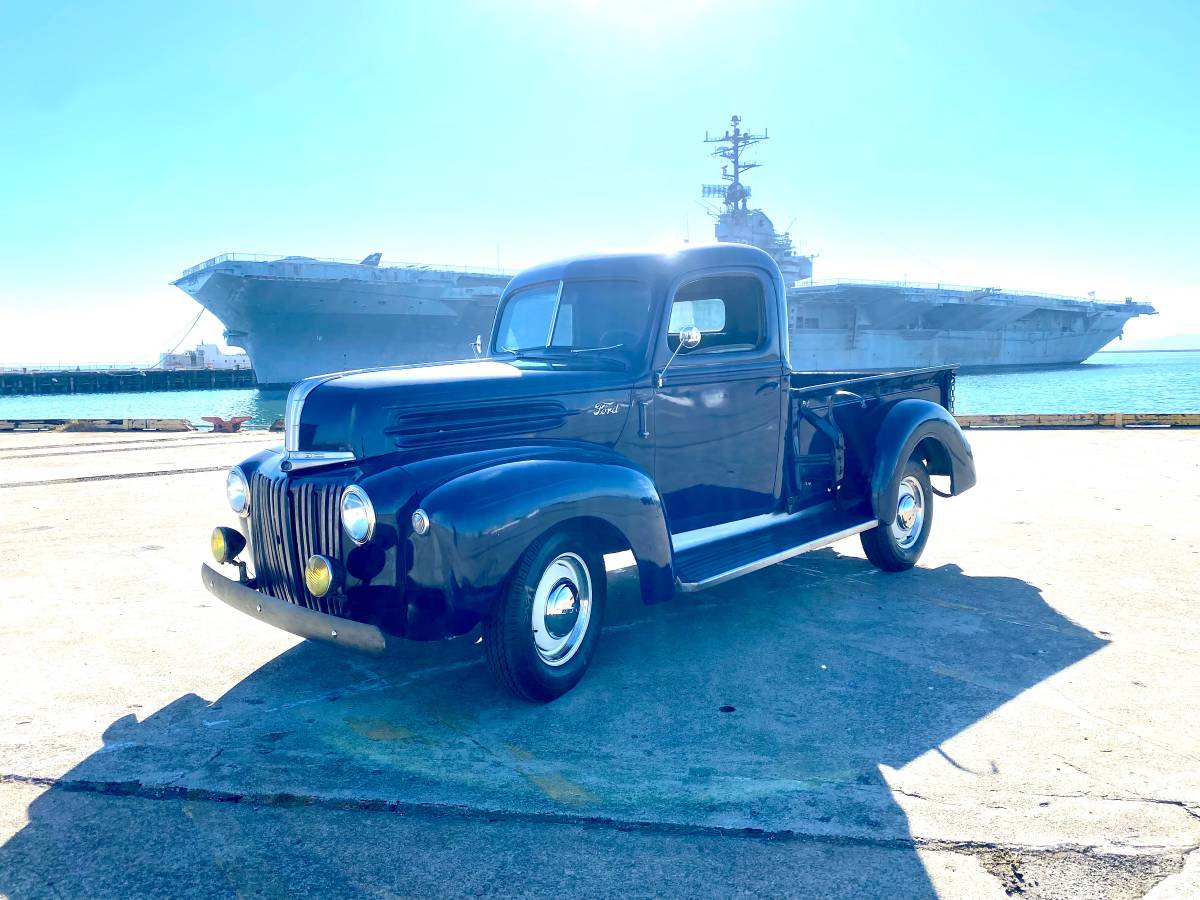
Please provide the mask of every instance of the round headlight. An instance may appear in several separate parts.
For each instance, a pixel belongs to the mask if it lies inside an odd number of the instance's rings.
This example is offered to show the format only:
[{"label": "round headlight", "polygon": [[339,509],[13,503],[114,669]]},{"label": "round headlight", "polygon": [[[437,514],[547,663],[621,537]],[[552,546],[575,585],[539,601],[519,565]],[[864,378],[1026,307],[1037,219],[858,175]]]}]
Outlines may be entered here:
[{"label": "round headlight", "polygon": [[250,494],[249,487],[244,475],[238,467],[231,469],[227,477],[226,487],[229,504],[235,513],[243,516],[248,515],[250,500]]},{"label": "round headlight", "polygon": [[213,530],[210,540],[210,547],[215,561],[221,564],[233,562],[246,546],[245,538],[241,533],[231,528],[223,527],[218,527]]},{"label": "round headlight", "polygon": [[341,518],[344,529],[351,539],[358,544],[364,544],[373,536],[376,521],[373,506],[365,491],[356,485],[351,485],[343,492],[341,500]]}]

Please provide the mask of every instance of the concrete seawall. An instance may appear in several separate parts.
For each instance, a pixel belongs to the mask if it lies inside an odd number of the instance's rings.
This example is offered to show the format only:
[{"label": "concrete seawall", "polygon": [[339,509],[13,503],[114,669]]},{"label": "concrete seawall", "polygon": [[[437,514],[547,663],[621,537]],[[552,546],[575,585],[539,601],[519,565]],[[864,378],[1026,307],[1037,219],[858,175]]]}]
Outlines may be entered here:
[{"label": "concrete seawall", "polygon": [[1194,595],[1200,577],[1200,432],[1185,429],[971,431],[980,485],[960,498],[937,502],[931,542],[914,572],[888,576],[870,567],[853,539],[661,607],[640,605],[634,572],[611,558],[611,606],[594,666],[577,690],[548,707],[517,703],[491,683],[474,640],[407,646],[378,661],[300,642],[229,610],[202,590],[197,572],[213,525],[233,523],[222,490],[226,467],[281,438],[271,433],[0,434],[0,694],[0,896],[263,893],[482,894],[522,884],[532,893],[587,892],[600,878],[613,895],[714,894],[732,880],[747,893],[860,897],[1023,896],[1188,897],[1200,892],[1200,626]]},{"label": "concrete seawall", "polygon": [[179,369],[175,370],[148,368],[147,369],[85,370],[73,369],[53,371],[32,370],[20,371],[0,371],[0,396],[146,392],[186,390],[203,390],[256,387],[257,383],[253,369]]}]

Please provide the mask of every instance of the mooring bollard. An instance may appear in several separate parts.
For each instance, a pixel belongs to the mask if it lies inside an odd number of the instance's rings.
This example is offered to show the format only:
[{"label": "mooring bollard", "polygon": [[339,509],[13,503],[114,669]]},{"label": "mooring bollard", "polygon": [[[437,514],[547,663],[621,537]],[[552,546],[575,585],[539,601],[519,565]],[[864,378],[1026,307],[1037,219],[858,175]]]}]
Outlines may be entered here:
[{"label": "mooring bollard", "polygon": [[214,433],[234,433],[240,431],[240,427],[244,422],[248,421],[253,417],[247,416],[233,416],[226,420],[217,416],[206,416],[201,419],[212,424]]}]

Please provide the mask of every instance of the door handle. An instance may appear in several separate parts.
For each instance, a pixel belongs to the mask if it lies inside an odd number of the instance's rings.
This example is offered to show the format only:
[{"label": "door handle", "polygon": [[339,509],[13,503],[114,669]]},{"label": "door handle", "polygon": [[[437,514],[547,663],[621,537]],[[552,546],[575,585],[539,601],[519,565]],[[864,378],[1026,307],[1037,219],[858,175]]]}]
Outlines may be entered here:
[{"label": "door handle", "polygon": [[649,418],[649,401],[643,399],[637,401],[638,405],[639,427],[639,437],[646,438],[650,437]]},{"label": "door handle", "polygon": [[771,381],[759,386],[756,390],[756,395],[767,391],[779,389],[779,383],[776,381]]},{"label": "door handle", "polygon": [[835,390],[835,396],[846,396],[858,401],[861,408],[865,409],[868,404],[868,398],[849,390],[841,389]]}]

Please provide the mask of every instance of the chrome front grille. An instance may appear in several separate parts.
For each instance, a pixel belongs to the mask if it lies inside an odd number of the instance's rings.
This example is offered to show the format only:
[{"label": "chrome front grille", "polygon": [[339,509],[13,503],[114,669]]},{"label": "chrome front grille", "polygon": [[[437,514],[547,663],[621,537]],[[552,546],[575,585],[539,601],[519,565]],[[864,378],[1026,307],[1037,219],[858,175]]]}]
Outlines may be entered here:
[{"label": "chrome front grille", "polygon": [[283,476],[272,478],[257,472],[252,478],[250,511],[252,552],[256,582],[259,589],[279,599],[315,610],[336,615],[342,612],[333,593],[319,599],[306,589],[303,576],[305,562],[314,554],[324,555],[335,561],[341,558],[342,529],[340,524],[339,501],[344,485],[338,482],[311,480],[294,480]]}]

